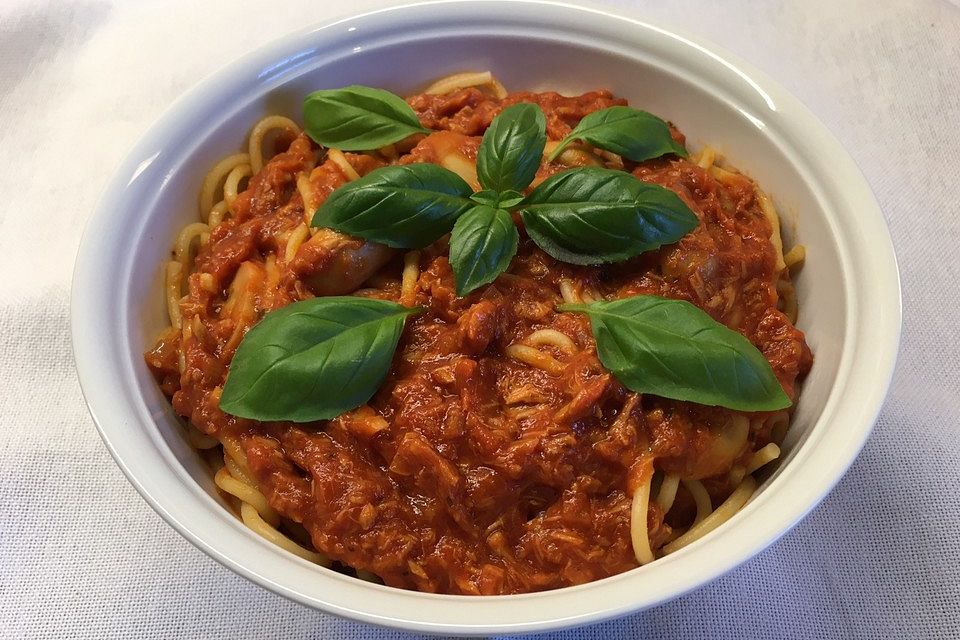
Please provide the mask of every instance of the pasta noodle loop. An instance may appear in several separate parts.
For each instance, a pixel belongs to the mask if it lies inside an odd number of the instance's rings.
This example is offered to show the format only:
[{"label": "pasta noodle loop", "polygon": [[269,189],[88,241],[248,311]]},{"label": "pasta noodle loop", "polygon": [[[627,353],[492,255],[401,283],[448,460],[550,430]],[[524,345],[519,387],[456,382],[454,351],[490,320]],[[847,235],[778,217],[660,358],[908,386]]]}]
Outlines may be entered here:
[{"label": "pasta noodle loop", "polygon": [[555,329],[542,329],[536,331],[523,340],[525,344],[532,347],[545,346],[543,345],[552,346],[567,354],[575,354],[578,350],[576,343],[567,335]]},{"label": "pasta noodle loop", "polygon": [[696,505],[696,516],[694,522],[695,525],[707,518],[712,511],[712,502],[709,494],[701,482],[693,479],[685,478],[682,481],[685,487],[690,493],[694,500]]},{"label": "pasta noodle loop", "polygon": [[708,516],[693,526],[685,533],[662,547],[662,552],[668,555],[694,542],[715,529],[728,520],[742,507],[753,494],[756,488],[756,482],[749,474],[724,502]]},{"label": "pasta noodle loop", "polygon": [[248,142],[250,163],[253,173],[258,173],[262,168],[266,159],[263,149],[263,145],[266,134],[273,130],[282,129],[294,135],[300,134],[300,128],[294,121],[284,116],[273,115],[262,119],[255,125],[250,134]]},{"label": "pasta noodle loop", "polygon": [[520,344],[513,344],[508,346],[505,350],[506,355],[513,359],[533,367],[538,368],[555,375],[561,374],[566,369],[564,365],[548,354],[544,353],[537,349],[532,347]]},{"label": "pasta noodle loop", "polygon": [[200,213],[204,220],[208,219],[215,202],[219,200],[216,195],[223,182],[236,167],[249,164],[250,160],[248,153],[237,153],[229,156],[220,161],[208,172],[203,181],[199,198]]},{"label": "pasta noodle loop", "polygon": [[450,75],[436,81],[423,91],[427,94],[443,95],[466,88],[482,86],[488,87],[496,98],[504,98],[508,94],[502,84],[494,78],[490,71],[483,72],[467,72]]}]

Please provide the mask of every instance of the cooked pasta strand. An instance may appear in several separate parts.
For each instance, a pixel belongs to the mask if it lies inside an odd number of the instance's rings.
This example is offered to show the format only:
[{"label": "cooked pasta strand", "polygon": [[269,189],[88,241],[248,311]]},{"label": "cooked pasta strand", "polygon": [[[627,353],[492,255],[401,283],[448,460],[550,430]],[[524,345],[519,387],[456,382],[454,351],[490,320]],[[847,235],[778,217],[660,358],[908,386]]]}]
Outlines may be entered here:
[{"label": "cooked pasta strand", "polygon": [[716,152],[714,148],[707,145],[696,157],[695,161],[698,166],[705,170],[709,170],[714,164],[716,157]]},{"label": "cooked pasta strand", "polygon": [[182,296],[182,284],[183,266],[178,260],[173,260],[166,263],[165,276],[165,283],[166,305],[171,326],[178,329],[181,327],[181,313],[179,304]]},{"label": "cooked pasta strand", "polygon": [[220,224],[229,213],[229,209],[225,200],[222,200],[215,204],[209,212],[207,218],[207,224],[212,229]]},{"label": "cooked pasta strand", "polygon": [[783,253],[783,245],[781,236],[780,219],[771,199],[760,188],[754,188],[761,208],[771,227],[770,241],[774,245],[776,262],[775,267],[777,271],[782,271],[786,266]]},{"label": "cooked pasta strand", "polygon": [[729,475],[729,479],[732,484],[736,485],[740,483],[743,479],[746,474],[746,467],[740,465],[736,465],[731,468]]},{"label": "cooked pasta strand", "polygon": [[505,350],[506,355],[513,359],[543,370],[555,375],[558,375],[564,371],[566,367],[550,355],[542,352],[535,348],[520,344],[513,344],[508,346]]},{"label": "cooked pasta strand", "polygon": [[494,78],[490,71],[482,72],[467,72],[455,74],[439,79],[424,90],[426,94],[442,95],[466,88],[481,86],[489,86],[494,97],[502,98],[508,94],[501,83]]},{"label": "cooked pasta strand", "polygon": [[770,438],[773,442],[782,443],[785,437],[790,421],[790,415],[785,410],[774,414],[767,418]]},{"label": "cooked pasta strand", "polygon": [[651,469],[646,475],[643,482],[634,490],[631,506],[631,540],[636,560],[641,566],[653,561],[655,557],[650,544],[647,518],[651,485],[653,473]]},{"label": "cooked pasta strand", "polygon": [[594,286],[588,285],[584,287],[581,294],[581,298],[584,303],[591,303],[599,301],[603,298]]},{"label": "cooked pasta strand", "polygon": [[192,261],[191,253],[194,241],[198,241],[200,245],[204,244],[204,238],[209,236],[210,229],[207,224],[201,222],[197,222],[188,225],[183,228],[178,235],[175,245],[175,258],[182,266],[185,273],[189,273],[190,262]]},{"label": "cooked pasta strand", "polygon": [[419,276],[419,271],[420,251],[411,251],[404,255],[404,266],[402,274],[401,285],[400,304],[407,306],[413,306],[416,301],[416,287]]},{"label": "cooked pasta strand", "polygon": [[225,179],[239,165],[249,165],[250,159],[248,153],[240,153],[228,156],[215,165],[206,175],[202,184],[199,200],[201,217],[207,218],[215,203],[219,200],[216,196],[218,190]]},{"label": "cooked pasta strand", "polygon": [[769,443],[754,453],[752,458],[746,469],[746,473],[751,474],[767,464],[779,458],[781,452],[779,446],[774,443]]},{"label": "cooked pasta strand", "polygon": [[272,115],[262,119],[254,126],[249,137],[249,155],[251,168],[254,174],[259,172],[268,158],[264,155],[263,145],[266,134],[273,130],[281,129],[296,135],[300,134],[300,128],[295,122],[286,117],[278,115]]},{"label": "cooked pasta strand", "polygon": [[749,474],[734,491],[720,506],[704,519],[690,528],[687,532],[663,546],[661,550],[664,554],[670,554],[694,542],[715,529],[728,520],[741,509],[754,492],[756,488],[756,482]]},{"label": "cooked pasta strand", "polygon": [[792,270],[801,266],[805,260],[806,256],[805,245],[797,244],[792,247],[784,256],[784,262],[787,268]]},{"label": "cooked pasta strand", "polygon": [[573,354],[577,352],[578,348],[575,342],[567,335],[557,330],[551,329],[541,329],[529,335],[523,342],[529,346],[536,347],[546,345],[555,347],[567,354]]},{"label": "cooked pasta strand", "polygon": [[237,166],[232,169],[225,180],[223,189],[224,199],[231,214],[236,214],[233,207],[234,202],[240,191],[240,185],[242,181],[252,176],[252,170],[250,165],[245,163]]},{"label": "cooked pasta strand", "polygon": [[694,523],[695,525],[705,519],[712,511],[712,502],[709,494],[701,482],[693,479],[683,478],[682,482],[693,498],[695,502],[697,511]]},{"label": "cooked pasta strand", "polygon": [[790,280],[780,279],[775,286],[780,299],[780,303],[783,312],[794,325],[798,318],[798,308],[794,286]]},{"label": "cooked pasta strand", "polygon": [[262,518],[255,508],[247,502],[241,502],[241,516],[245,525],[265,539],[302,558],[323,566],[329,566],[330,562],[325,555],[305,549],[291,540]]},{"label": "cooked pasta strand", "polygon": [[216,473],[214,479],[217,486],[225,492],[233,495],[243,502],[254,507],[260,516],[273,527],[279,526],[280,517],[269,505],[264,495],[253,487],[232,477],[226,465]]},{"label": "cooked pasta strand", "polygon": [[286,244],[284,252],[284,262],[289,263],[294,257],[306,238],[309,236],[309,227],[304,223],[302,223],[291,232]]},{"label": "cooked pasta strand", "polygon": [[575,289],[572,281],[568,279],[560,279],[559,286],[561,296],[564,302],[568,304],[578,304],[583,302],[579,294]]},{"label": "cooked pasta strand", "polygon": [[328,159],[334,163],[343,172],[348,182],[357,180],[361,177],[354,167],[350,163],[342,151],[335,149],[328,149]]},{"label": "cooked pasta strand", "polygon": [[223,459],[224,463],[224,467],[228,469],[232,477],[241,482],[251,487],[255,487],[256,485],[251,476],[248,475],[248,472],[244,471],[231,455],[224,452]]},{"label": "cooked pasta strand", "polygon": [[318,199],[307,174],[303,172],[297,175],[296,181],[297,189],[303,202],[304,208],[304,223],[309,226],[319,205]]},{"label": "cooked pasta strand", "polygon": [[658,505],[664,513],[669,512],[675,500],[680,481],[679,475],[675,474],[665,474],[658,493],[656,499]]},{"label": "cooked pasta strand", "polygon": [[232,438],[221,438],[221,443],[224,448],[225,454],[229,456],[232,460],[241,470],[246,477],[252,478],[253,476],[249,469],[246,456],[238,442]]}]

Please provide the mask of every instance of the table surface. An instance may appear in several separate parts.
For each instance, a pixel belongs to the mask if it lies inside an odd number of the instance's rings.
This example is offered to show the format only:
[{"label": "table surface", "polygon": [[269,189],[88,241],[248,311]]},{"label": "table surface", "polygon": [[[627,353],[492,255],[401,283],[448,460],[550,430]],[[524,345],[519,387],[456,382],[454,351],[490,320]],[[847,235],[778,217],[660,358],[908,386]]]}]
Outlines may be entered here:
[{"label": "table surface", "polygon": [[[410,636],[337,619],[293,604],[232,574],[189,544],[160,519],[128,484],[101,444],[81,397],[71,357],[68,314],[71,271],[81,232],[109,175],[129,148],[177,95],[242,53],[305,24],[388,4],[371,0],[336,3],[288,0],[281,11],[253,0],[154,1],[85,0],[66,2],[2,0],[0,9],[0,333],[0,638],[398,638]],[[839,138],[868,177],[891,228],[903,279],[904,327],[899,363],[887,404],[865,449],[843,481],[809,517],[760,556],[713,583],[671,603],[617,621],[557,634],[555,638],[686,637],[960,638],[960,341],[958,159],[960,148],[960,6],[942,0],[769,2],[689,0],[653,3],[608,0],[597,4],[700,34],[755,64],[804,101]]]}]

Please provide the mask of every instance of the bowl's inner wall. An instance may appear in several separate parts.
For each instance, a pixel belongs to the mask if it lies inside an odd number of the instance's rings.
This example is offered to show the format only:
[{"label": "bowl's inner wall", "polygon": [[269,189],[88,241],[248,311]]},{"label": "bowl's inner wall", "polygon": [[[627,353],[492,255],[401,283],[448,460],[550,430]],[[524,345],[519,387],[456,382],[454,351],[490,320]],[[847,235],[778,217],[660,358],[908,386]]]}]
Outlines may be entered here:
[{"label": "bowl's inner wall", "polygon": [[797,279],[801,326],[817,358],[785,444],[786,462],[796,452],[824,407],[836,377],[847,319],[840,259],[829,223],[804,170],[790,162],[774,123],[767,122],[763,111],[751,108],[757,97],[720,92],[710,80],[659,59],[656,67],[632,56],[628,58],[603,50],[603,43],[565,38],[532,40],[530,36],[474,35],[410,39],[370,48],[358,43],[323,59],[308,49],[265,70],[274,80],[267,83],[251,78],[250,91],[203,105],[202,127],[169,141],[172,152],[158,154],[143,175],[156,185],[151,201],[131,204],[131,210],[140,210],[140,220],[131,223],[129,267],[120,271],[130,276],[119,283],[126,300],[130,373],[139,387],[133,394],[143,399],[143,409],[156,422],[158,433],[189,474],[219,501],[208,471],[186,442],[175,415],[145,366],[141,355],[167,323],[162,286],[162,271],[179,227],[198,219],[197,197],[203,176],[218,159],[243,148],[251,126],[264,115],[278,113],[300,120],[302,98],[312,90],[355,84],[375,85],[403,94],[415,93],[437,77],[463,70],[492,70],[510,90],[556,90],[567,95],[605,87],[638,106],[673,122],[685,133],[692,150],[708,143],[727,156],[730,162],[759,181],[781,209],[787,246],[797,239],[807,246],[807,262]]}]

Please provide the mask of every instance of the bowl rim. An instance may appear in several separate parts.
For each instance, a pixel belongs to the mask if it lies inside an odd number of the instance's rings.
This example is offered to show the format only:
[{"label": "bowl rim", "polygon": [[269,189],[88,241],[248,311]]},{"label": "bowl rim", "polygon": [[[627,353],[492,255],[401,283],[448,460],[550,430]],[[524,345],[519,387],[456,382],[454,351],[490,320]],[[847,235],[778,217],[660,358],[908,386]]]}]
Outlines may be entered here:
[{"label": "bowl rim", "polygon": [[[893,244],[877,202],[857,166],[835,138],[800,101],[756,69],[723,49],[677,30],[587,5],[538,0],[440,0],[384,8],[303,28],[257,49],[209,75],[173,103],[130,151],[110,180],[85,228],[77,255],[71,294],[71,328],[75,362],[83,395],[104,443],[122,471],[151,507],[194,545],[235,572],[293,601],[362,622],[420,632],[457,634],[528,633],[591,623],[654,606],[709,582],[762,551],[791,528],[827,495],[859,453],[881,408],[894,371],[901,324],[900,284]],[[111,354],[123,361],[121,342],[128,333],[105,327],[102,318],[116,318],[128,300],[104,274],[117,267],[110,259],[125,196],[148,175],[168,133],[195,119],[190,115],[222,93],[221,87],[242,85],[255,69],[268,78],[281,78],[303,63],[293,55],[302,51],[314,56],[342,34],[344,25],[383,35],[413,22],[424,27],[483,31],[523,23],[570,31],[596,31],[629,39],[642,32],[679,54],[713,66],[726,83],[737,83],[771,108],[779,129],[792,134],[791,144],[829,157],[832,176],[817,183],[832,201],[857,212],[856,222],[839,218],[829,221],[852,234],[835,233],[844,274],[870,274],[857,292],[847,282],[848,325],[836,384],[812,431],[837,448],[827,451],[805,442],[780,475],[736,516],[749,521],[754,532],[750,540],[732,535],[726,526],[710,533],[711,548],[695,544],[645,567],[576,587],[523,595],[475,597],[427,594],[370,584],[330,572],[318,574],[315,567],[260,540],[229,514],[229,521],[204,512],[216,503],[185,475],[175,458],[149,432],[151,417],[124,392],[125,372],[103,366]],[[140,465],[143,446],[153,446],[160,457],[152,465]],[[647,579],[642,574],[659,580],[657,589],[639,593],[630,589]],[[854,346],[871,343],[869,365],[853,356]],[[793,491],[794,501],[773,505],[771,495]],[[844,424],[844,432],[823,430],[827,418]],[[815,476],[797,477],[804,465],[818,468]],[[844,390],[855,396],[855,403],[838,401]],[[869,322],[863,318],[867,303],[872,314]],[[762,509],[765,519],[749,515]],[[532,607],[513,606],[529,600]]]}]

